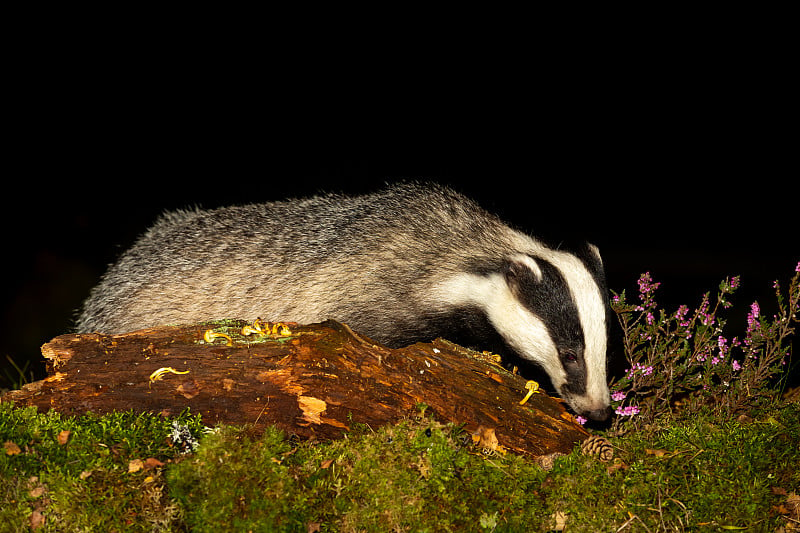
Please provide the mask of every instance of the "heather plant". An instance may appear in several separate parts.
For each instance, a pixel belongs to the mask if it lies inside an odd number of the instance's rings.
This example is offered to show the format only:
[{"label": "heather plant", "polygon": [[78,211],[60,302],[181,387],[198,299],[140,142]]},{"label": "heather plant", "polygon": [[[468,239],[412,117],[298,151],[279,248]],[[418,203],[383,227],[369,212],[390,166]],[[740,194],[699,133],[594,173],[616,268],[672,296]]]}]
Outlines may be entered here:
[{"label": "heather plant", "polygon": [[612,383],[612,403],[617,413],[611,430],[623,432],[651,422],[657,416],[671,413],[676,407],[690,413],[707,407],[717,415],[729,415],[748,410],[764,400],[776,396],[771,386],[774,378],[785,372],[790,354],[790,340],[798,319],[798,303],[800,299],[800,262],[785,294],[777,280],[774,284],[778,311],[771,319],[763,315],[758,302],[751,303],[744,338],[726,336],[726,318],[722,315],[732,306],[731,298],[740,285],[739,277],[727,278],[720,284],[716,297],[712,300],[710,292],[705,294],[696,310],[683,305],[670,313],[658,307],[655,294],[660,285],[647,272],[639,278],[638,303],[628,303],[625,292],[614,293],[611,304],[622,330],[624,353],[629,364],[625,374]]}]

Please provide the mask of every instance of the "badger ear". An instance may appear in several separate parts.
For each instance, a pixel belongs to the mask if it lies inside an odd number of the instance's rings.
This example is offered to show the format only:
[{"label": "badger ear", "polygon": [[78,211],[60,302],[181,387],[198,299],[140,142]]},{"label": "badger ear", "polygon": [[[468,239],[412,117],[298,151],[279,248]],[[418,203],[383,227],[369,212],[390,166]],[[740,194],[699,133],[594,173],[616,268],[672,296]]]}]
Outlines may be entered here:
[{"label": "badger ear", "polygon": [[602,267],[602,258],[598,247],[595,245],[591,243],[587,243],[588,248],[591,253],[594,257],[599,263]]},{"label": "badger ear", "polygon": [[533,277],[536,282],[541,281],[542,277],[541,269],[535,259],[528,255],[520,254],[509,258],[504,267],[504,274],[506,281],[512,288],[518,286],[525,279]]}]

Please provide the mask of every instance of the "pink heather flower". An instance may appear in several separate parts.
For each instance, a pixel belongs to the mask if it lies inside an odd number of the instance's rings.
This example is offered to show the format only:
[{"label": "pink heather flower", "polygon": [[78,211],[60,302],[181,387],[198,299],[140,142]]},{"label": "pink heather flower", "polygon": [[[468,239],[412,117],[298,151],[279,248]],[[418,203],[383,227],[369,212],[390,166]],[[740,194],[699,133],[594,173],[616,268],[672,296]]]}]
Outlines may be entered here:
[{"label": "pink heather flower", "polygon": [[578,424],[583,425],[587,422],[587,419],[579,415],[577,415],[576,417],[575,415],[575,420]]},{"label": "pink heather flower", "polygon": [[688,314],[689,310],[688,306],[684,305],[681,305],[676,312],[675,317],[678,321],[681,327],[685,327],[689,326],[690,322],[685,319],[687,314]]},{"label": "pink heather flower", "polygon": [[719,354],[719,358],[722,359],[729,353],[729,348],[727,345],[727,340],[724,336],[719,336],[718,338]]},{"label": "pink heather flower", "polygon": [[748,326],[747,331],[747,338],[744,340],[747,345],[751,344],[751,337],[752,333],[760,327],[760,323],[757,319],[760,315],[760,309],[758,303],[754,302],[751,306],[751,310],[748,314],[747,319]]},{"label": "pink heather flower", "polygon": [[713,357],[711,361],[712,365],[717,365],[720,361],[720,359],[716,357]]},{"label": "pink heather flower", "polygon": [[614,411],[620,416],[634,416],[640,412],[640,407],[632,405],[623,408],[619,407]]},{"label": "pink heather flower", "polygon": [[650,312],[648,312],[646,316],[646,320],[648,324],[648,325],[652,325],[654,321],[654,315]]},{"label": "pink heather flower", "polygon": [[645,366],[638,362],[633,365],[633,367],[626,370],[627,376],[629,380],[632,375],[638,371],[643,375],[647,376],[652,374],[653,370],[654,370],[652,366]]},{"label": "pink heather flower", "polygon": [[708,313],[709,301],[705,296],[698,311],[698,314],[702,323],[705,325],[713,325],[715,320],[712,315]]},{"label": "pink heather flower", "polygon": [[732,278],[730,285],[731,289],[736,289],[739,287],[740,281],[740,276],[736,276]]},{"label": "pink heather flower", "polygon": [[638,282],[639,288],[639,296],[642,303],[647,307],[655,307],[656,303],[652,301],[652,294],[660,285],[660,283],[653,283],[649,272],[641,275]]},{"label": "pink heather flower", "polygon": [[612,394],[612,400],[615,401],[621,401],[625,399],[626,395],[626,393],[622,391],[617,391]]},{"label": "pink heather flower", "polygon": [[737,360],[733,360],[732,363],[732,367],[734,371],[737,371],[741,369],[741,367]]},{"label": "pink heather flower", "polygon": [[800,272],[800,262],[798,262],[795,269],[795,272]]},{"label": "pink heather flower", "polygon": [[647,294],[651,292],[657,288],[661,283],[652,284],[652,279],[648,271],[640,276],[638,283],[639,287],[640,294]]}]

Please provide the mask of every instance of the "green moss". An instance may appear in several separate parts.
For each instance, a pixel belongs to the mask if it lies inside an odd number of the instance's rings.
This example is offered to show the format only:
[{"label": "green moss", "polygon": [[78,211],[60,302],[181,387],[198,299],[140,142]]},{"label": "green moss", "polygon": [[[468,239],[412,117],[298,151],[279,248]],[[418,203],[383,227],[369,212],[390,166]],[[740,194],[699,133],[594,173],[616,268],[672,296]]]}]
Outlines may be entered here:
[{"label": "green moss", "polygon": [[135,459],[144,460],[150,458],[166,464],[183,450],[169,438],[174,422],[198,436],[202,433],[201,420],[186,413],[172,420],[153,415],[118,413],[102,416],[63,417],[55,412],[39,414],[35,408],[15,409],[11,403],[1,403],[0,408],[0,443],[11,443],[19,448],[19,453],[1,453],[0,460],[0,521],[8,531],[28,531],[31,514],[37,510],[45,514],[45,522],[40,531],[172,531],[181,510],[167,497],[161,468],[145,469],[129,473],[130,462]]},{"label": "green moss", "polygon": [[[21,453],[0,456],[0,524],[9,531],[27,531],[34,509],[46,515],[43,531],[306,531],[318,524],[321,531],[551,531],[559,515],[570,531],[710,531],[747,526],[749,531],[774,531],[784,520],[774,511],[800,483],[800,406],[795,404],[758,415],[753,421],[718,420],[708,415],[654,424],[646,430],[611,440],[620,463],[603,463],[578,451],[557,460],[549,472],[518,456],[487,456],[474,449],[471,435],[419,413],[396,425],[379,428],[359,427],[342,439],[327,443],[295,442],[273,428],[258,433],[249,428],[226,427],[202,436],[200,420],[185,413],[177,420],[202,440],[196,451],[185,455],[169,440],[173,422],[154,415],[119,414],[70,418],[0,404],[0,441],[17,443]],[[153,457],[165,465],[129,473],[130,460]],[[71,431],[67,444],[60,444],[57,437],[62,430]]]}]

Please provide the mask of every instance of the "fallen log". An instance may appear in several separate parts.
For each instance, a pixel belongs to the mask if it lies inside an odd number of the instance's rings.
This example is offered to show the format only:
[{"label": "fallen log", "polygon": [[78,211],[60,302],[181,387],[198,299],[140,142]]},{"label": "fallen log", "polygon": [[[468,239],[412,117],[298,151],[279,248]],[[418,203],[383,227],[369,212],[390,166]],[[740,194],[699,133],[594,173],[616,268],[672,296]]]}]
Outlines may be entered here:
[{"label": "fallen log", "polygon": [[440,420],[462,424],[484,447],[504,449],[534,457],[569,452],[575,444],[588,436],[559,402],[543,393],[532,394],[523,406],[526,380],[501,368],[491,355],[471,351],[441,339],[397,349],[388,349],[336,322],[282,328],[255,327],[259,330],[245,337],[241,330],[253,327],[242,321],[223,321],[196,325],[159,327],[119,335],[81,334],[60,336],[41,347],[48,364],[48,378],[2,396],[1,401],[14,401],[17,405],[53,409],[66,415],[130,410],[174,415],[187,408],[202,415],[205,424],[252,424],[257,427],[272,424],[299,437],[324,439],[340,437],[354,422],[374,426],[398,421],[411,415],[422,403]]}]

